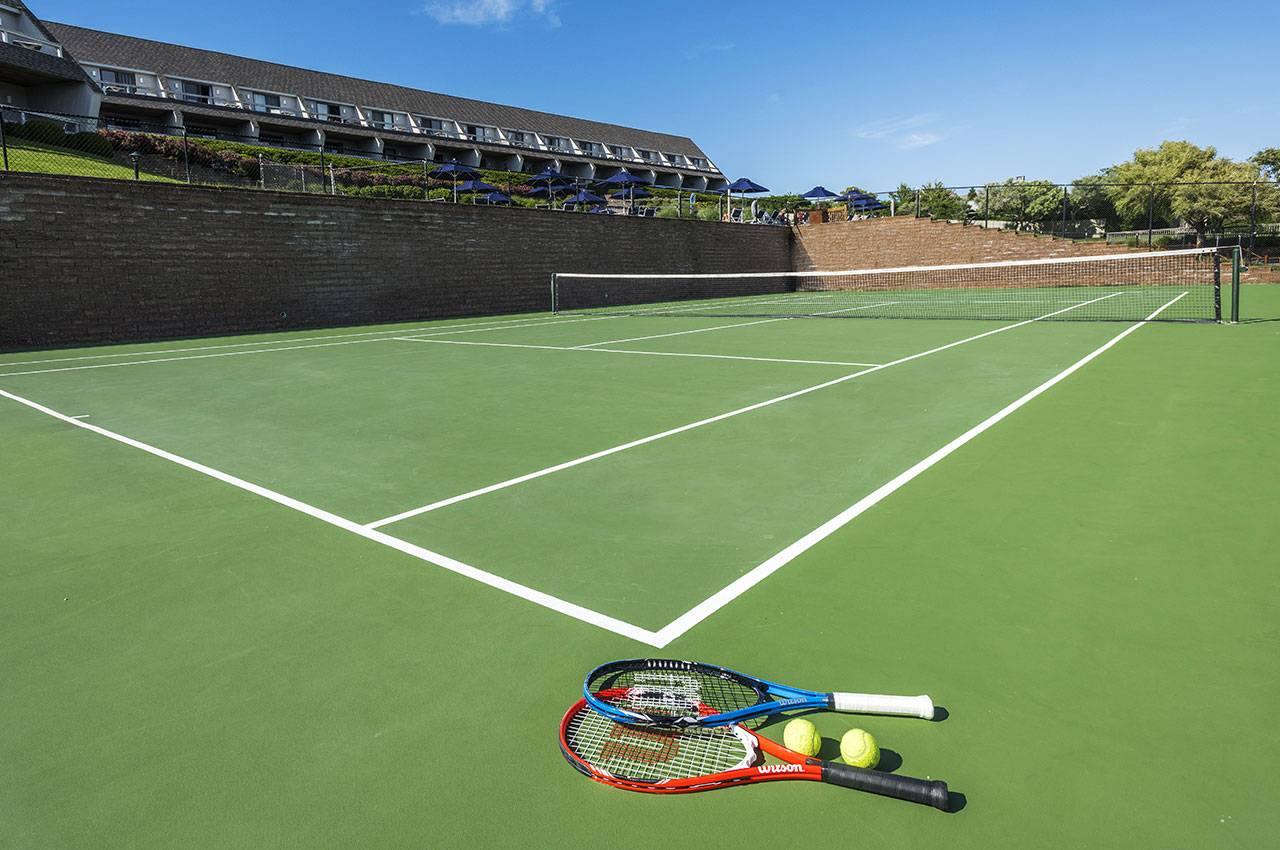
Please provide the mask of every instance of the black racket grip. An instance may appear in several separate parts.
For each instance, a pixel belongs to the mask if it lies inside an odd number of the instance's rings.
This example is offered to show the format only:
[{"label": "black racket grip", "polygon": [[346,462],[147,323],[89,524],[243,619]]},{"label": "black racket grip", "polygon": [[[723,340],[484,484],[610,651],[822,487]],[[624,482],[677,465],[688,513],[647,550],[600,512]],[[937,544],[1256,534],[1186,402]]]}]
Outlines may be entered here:
[{"label": "black racket grip", "polygon": [[823,761],[822,766],[822,780],[829,783],[931,806],[945,811],[949,809],[949,790],[946,782],[939,780],[927,780],[866,769],[835,762]]}]

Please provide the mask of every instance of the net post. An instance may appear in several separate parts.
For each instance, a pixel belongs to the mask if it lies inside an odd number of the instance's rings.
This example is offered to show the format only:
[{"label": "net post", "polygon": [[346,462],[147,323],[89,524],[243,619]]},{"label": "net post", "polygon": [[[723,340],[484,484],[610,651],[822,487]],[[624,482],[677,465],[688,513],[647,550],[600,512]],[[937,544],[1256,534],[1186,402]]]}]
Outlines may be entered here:
[{"label": "net post", "polygon": [[559,313],[557,299],[557,283],[558,275],[554,273],[551,276],[551,313],[556,316]]},{"label": "net post", "polygon": [[1221,260],[1222,256],[1220,251],[1215,250],[1213,254],[1213,295],[1214,321],[1220,323],[1222,319],[1221,300]]},{"label": "net post", "polygon": [[1240,319],[1241,273],[1242,265],[1242,253],[1240,248],[1236,247],[1233,251],[1232,266],[1232,284],[1231,323],[1238,323]]}]

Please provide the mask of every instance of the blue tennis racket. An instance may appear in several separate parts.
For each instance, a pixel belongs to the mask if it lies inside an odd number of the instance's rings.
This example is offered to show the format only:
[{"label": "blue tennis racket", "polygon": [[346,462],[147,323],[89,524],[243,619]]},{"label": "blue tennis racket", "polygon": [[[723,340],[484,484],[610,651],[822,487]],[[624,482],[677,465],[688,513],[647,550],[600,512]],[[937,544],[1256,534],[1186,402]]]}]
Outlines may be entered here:
[{"label": "blue tennis racket", "polygon": [[584,683],[584,698],[597,712],[618,722],[633,725],[673,727],[726,726],[773,713],[815,708],[847,712],[905,716],[933,719],[934,706],[930,696],[900,696],[857,693],[825,693],[805,690],[764,680],[718,666],[688,661],[660,659],[634,659],[609,662],[591,671]]}]

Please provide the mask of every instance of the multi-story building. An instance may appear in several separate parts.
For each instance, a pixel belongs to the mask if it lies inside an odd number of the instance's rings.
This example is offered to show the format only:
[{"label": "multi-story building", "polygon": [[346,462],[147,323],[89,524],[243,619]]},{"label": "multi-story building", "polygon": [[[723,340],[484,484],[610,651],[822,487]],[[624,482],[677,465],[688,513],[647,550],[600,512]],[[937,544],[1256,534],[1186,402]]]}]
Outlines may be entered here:
[{"label": "multi-story building", "polygon": [[63,24],[40,21],[20,0],[0,0],[0,106],[95,117],[105,125],[126,128],[164,127],[204,136],[386,159],[457,161],[476,167],[531,172],[550,166],[575,177],[603,179],[625,168],[663,186],[701,191],[723,189],[728,182],[706,154],[689,138],[463,98]]}]

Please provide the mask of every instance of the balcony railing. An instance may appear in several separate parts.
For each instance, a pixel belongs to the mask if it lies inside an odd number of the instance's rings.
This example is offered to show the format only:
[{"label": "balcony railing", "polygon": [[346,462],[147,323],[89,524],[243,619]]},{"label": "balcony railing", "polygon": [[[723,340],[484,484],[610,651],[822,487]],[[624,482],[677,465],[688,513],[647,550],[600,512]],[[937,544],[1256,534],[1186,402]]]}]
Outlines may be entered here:
[{"label": "balcony railing", "polygon": [[104,92],[110,94],[120,94],[146,96],[159,96],[160,92],[157,87],[148,85],[132,84],[116,82],[102,82],[101,86]]},{"label": "balcony railing", "polygon": [[29,34],[0,28],[0,43],[6,43],[62,58],[64,53],[60,45]]}]

